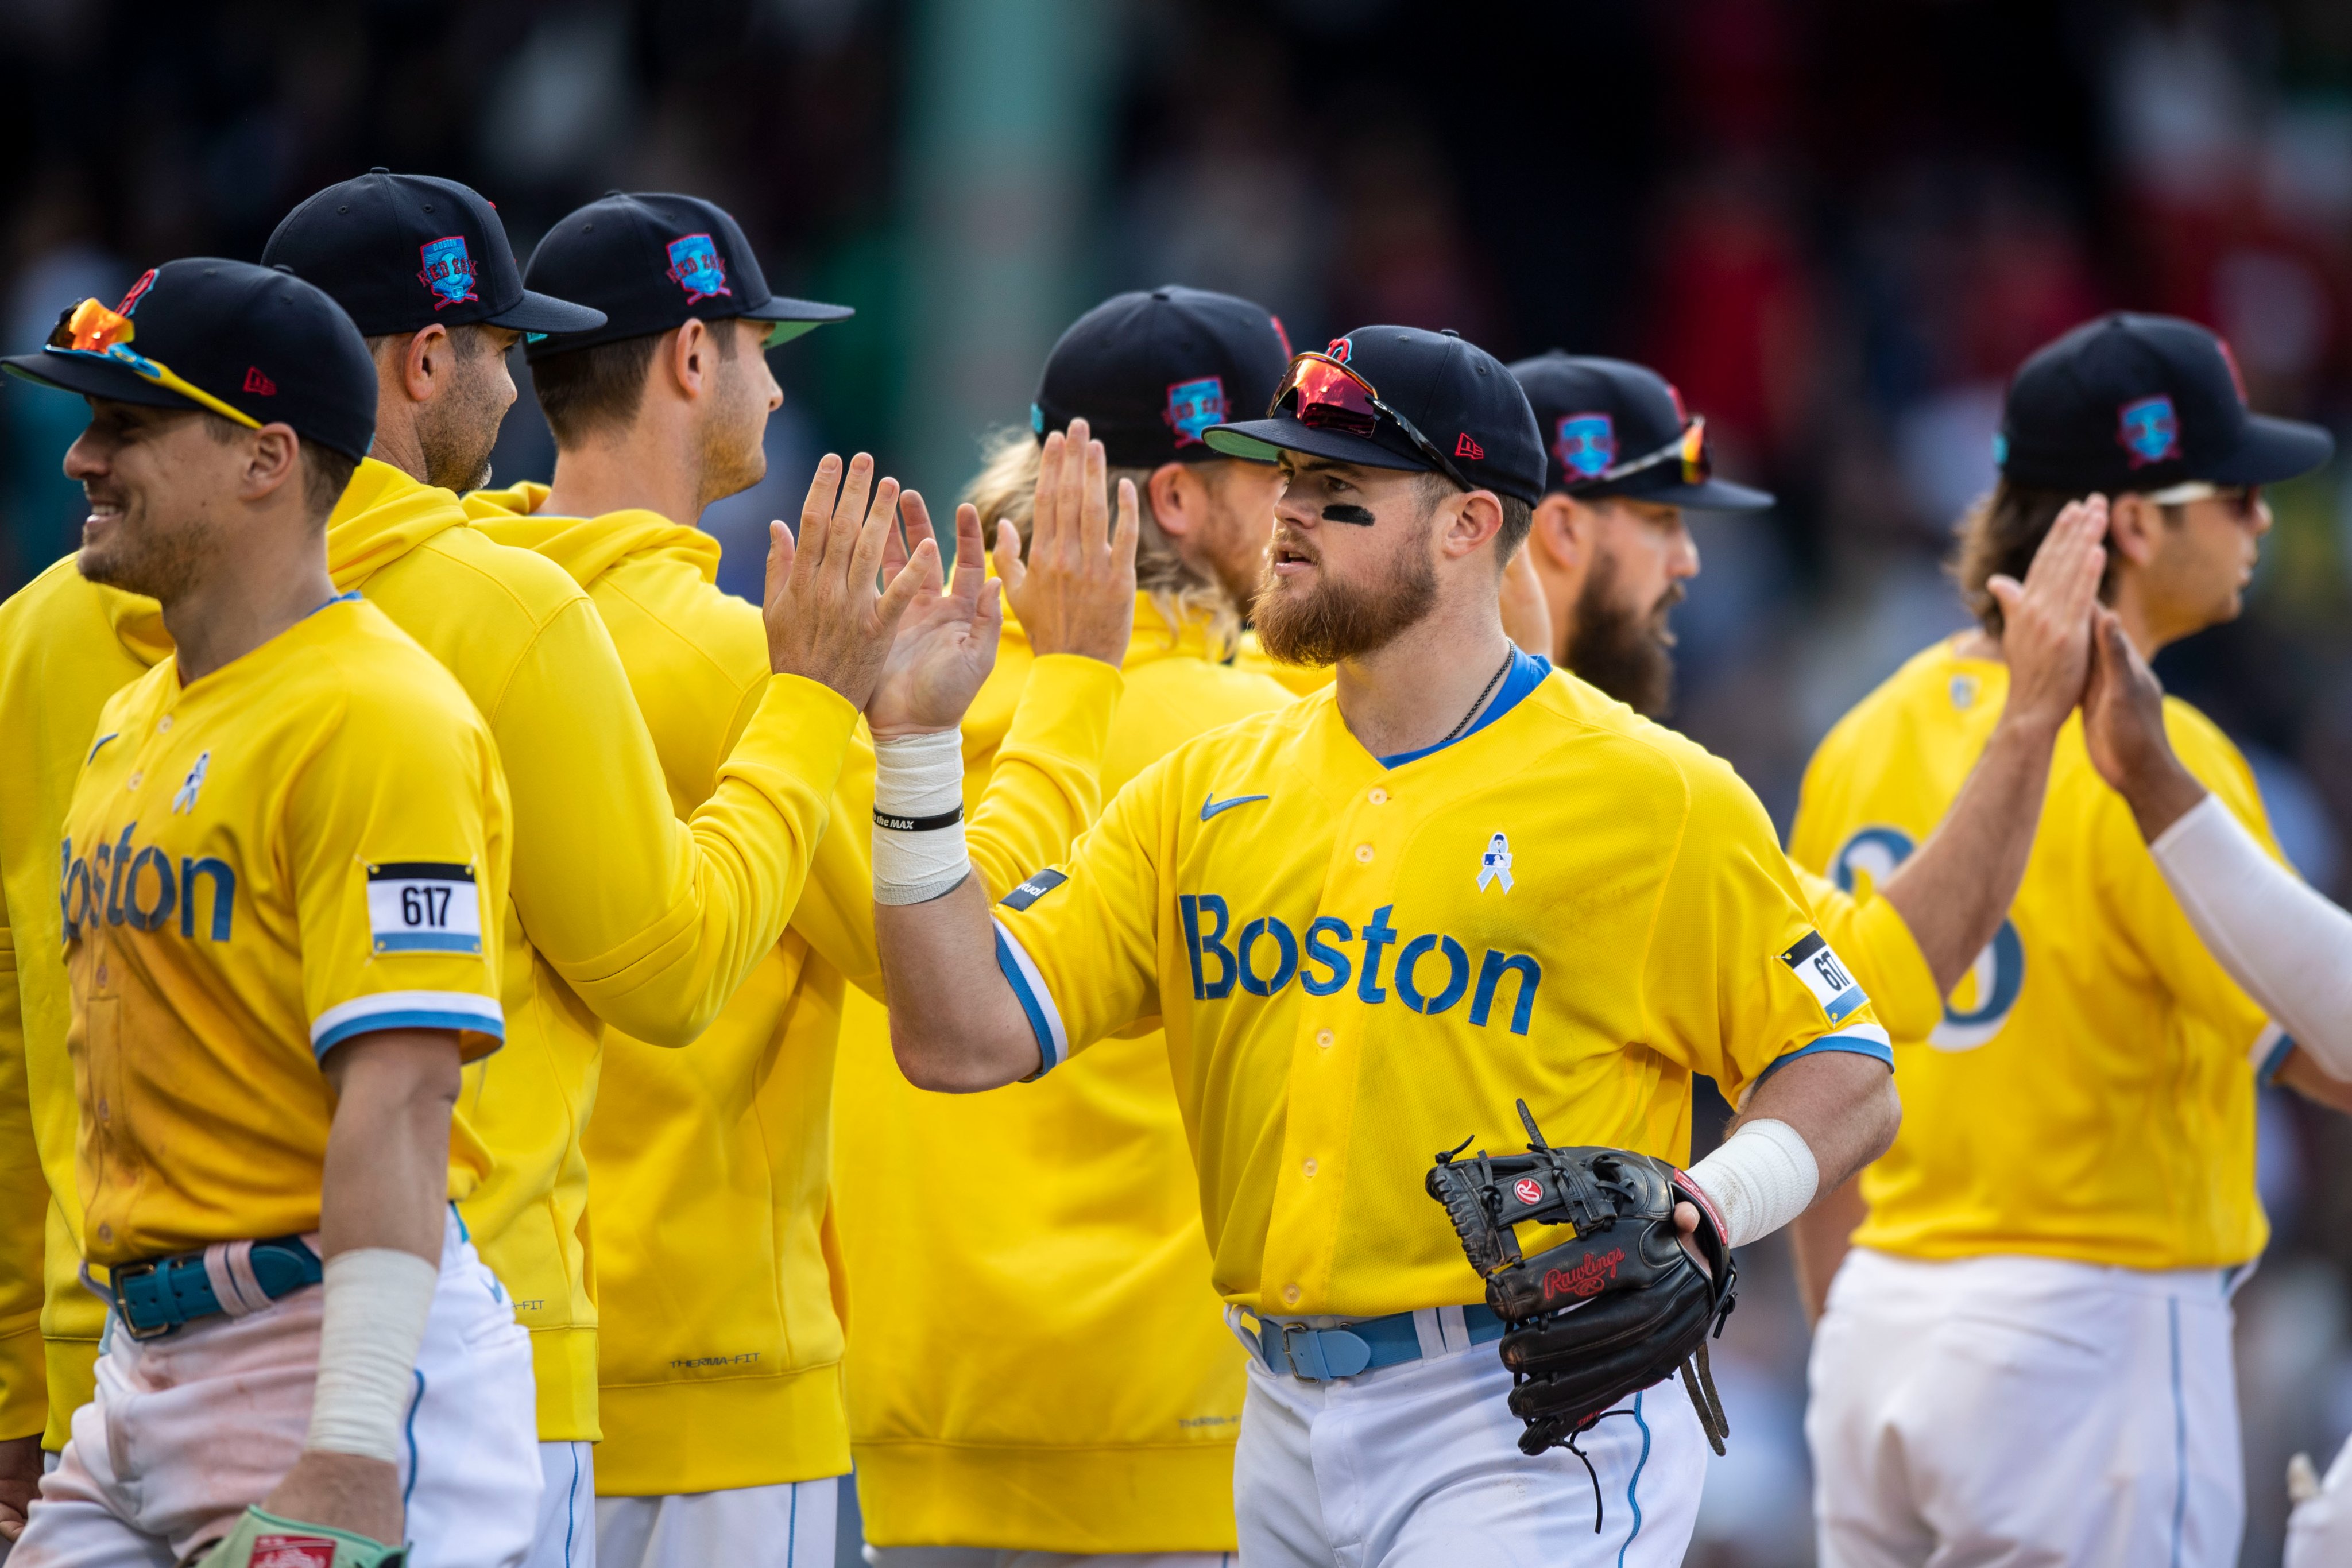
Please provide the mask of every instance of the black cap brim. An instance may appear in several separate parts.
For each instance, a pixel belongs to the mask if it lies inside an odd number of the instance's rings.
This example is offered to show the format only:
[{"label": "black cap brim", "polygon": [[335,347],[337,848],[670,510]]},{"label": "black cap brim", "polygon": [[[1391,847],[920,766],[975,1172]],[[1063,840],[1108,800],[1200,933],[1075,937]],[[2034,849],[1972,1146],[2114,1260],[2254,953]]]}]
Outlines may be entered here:
[{"label": "black cap brim", "polygon": [[1427,471],[1430,465],[1392,452],[1369,439],[1329,429],[1307,426],[1288,416],[1210,426],[1203,434],[1202,439],[1213,449],[1226,455],[1260,462],[1273,462],[1281,451],[1297,451],[1316,457],[1363,466],[1402,471]]},{"label": "black cap brim", "polygon": [[1579,500],[1592,501],[1613,497],[1664,505],[1702,511],[1747,512],[1769,510],[1777,502],[1770,493],[1715,477],[1690,485],[1675,477],[1644,485],[1645,476],[1636,475],[1624,483],[1592,490],[1570,489],[1566,492]]},{"label": "black cap brim", "polygon": [[517,330],[551,334],[587,331],[602,327],[606,321],[605,312],[526,289],[516,305],[486,319],[488,325]]},{"label": "black cap brim", "polygon": [[0,359],[0,368],[20,378],[56,390],[126,403],[163,408],[201,409],[201,403],[142,378],[125,367],[110,361],[76,355],[42,351]]},{"label": "black cap brim", "polygon": [[846,319],[855,315],[853,308],[773,295],[766,303],[740,313],[743,318],[777,324],[765,339],[762,346],[772,348],[805,334],[819,326]]},{"label": "black cap brim", "polygon": [[2250,413],[2234,449],[2222,460],[2207,467],[2201,465],[2193,477],[2220,486],[2252,486],[2276,484],[2306,474],[2328,463],[2336,446],[2332,434],[2319,425]]}]

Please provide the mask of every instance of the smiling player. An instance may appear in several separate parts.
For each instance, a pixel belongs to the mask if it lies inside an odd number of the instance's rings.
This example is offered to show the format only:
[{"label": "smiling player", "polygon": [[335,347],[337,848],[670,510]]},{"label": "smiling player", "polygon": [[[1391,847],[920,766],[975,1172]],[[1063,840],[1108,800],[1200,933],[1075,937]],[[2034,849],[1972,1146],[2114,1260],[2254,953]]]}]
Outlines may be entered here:
[{"label": "smiling player", "polygon": [[[1813,1346],[1810,1413],[1821,1560],[1840,1568],[1967,1561],[2230,1563],[2237,1552],[2243,1514],[2229,1294],[2268,1234],[2253,1181],[2254,1089],[2277,1032],[2200,941],[2150,855],[2126,802],[2103,781],[2074,721],[2057,741],[2042,831],[2011,913],[1962,997],[1923,1040],[1898,1040],[1910,1113],[1895,1147],[1863,1177],[1868,1214],[1835,1277]],[[1986,585],[2028,560],[2055,517],[2086,495],[2110,497],[2108,603],[2143,654],[2233,616],[2270,517],[2259,487],[2323,464],[2333,445],[2325,430],[2251,413],[2221,340],[2187,320],[2117,314],[2082,326],[2031,356],[2011,382],[2002,421],[2000,486],[1962,524],[1958,576],[1981,628],[1922,652],[1833,728],[1810,766],[1791,844],[1800,860],[1846,884],[1885,872],[1942,815],[2011,698],[2006,605]],[[2186,768],[2274,856],[2252,774],[2220,730],[2183,704],[2168,704],[2166,727]]]},{"label": "smiling player", "polygon": [[1102,1038],[1158,1017],[1195,1158],[1215,1281],[1254,1350],[1234,1475],[1242,1554],[1254,1564],[1329,1563],[1342,1550],[1394,1565],[1510,1560],[1675,1563],[1689,1541],[1706,1449],[1696,1414],[1681,1395],[1637,1398],[1585,1438],[1603,1493],[1638,1499],[1612,1536],[1592,1535],[1585,1472],[1568,1453],[1521,1456],[1494,1317],[1444,1215],[1421,1190],[1432,1153],[1470,1138],[1507,1145],[1522,1095],[1558,1139],[1686,1158],[1692,1073],[1715,1075],[1749,1118],[1693,1176],[1736,1245],[1777,1228],[1885,1144],[1897,1118],[1884,1037],[1858,990],[1834,991],[1801,963],[1820,942],[1760,806],[1724,765],[1507,643],[1496,611],[1497,580],[1542,489],[1543,456],[1527,399],[1499,362],[1455,337],[1382,325],[1295,360],[1268,418],[1210,431],[1218,450],[1280,458],[1289,477],[1256,624],[1274,654],[1338,666],[1333,691],[1186,743],[1134,779],[1064,864],[1041,871],[993,909],[969,879],[934,902],[877,911],[897,1053],[912,1082],[932,1089],[980,1091],[1049,1071]]}]

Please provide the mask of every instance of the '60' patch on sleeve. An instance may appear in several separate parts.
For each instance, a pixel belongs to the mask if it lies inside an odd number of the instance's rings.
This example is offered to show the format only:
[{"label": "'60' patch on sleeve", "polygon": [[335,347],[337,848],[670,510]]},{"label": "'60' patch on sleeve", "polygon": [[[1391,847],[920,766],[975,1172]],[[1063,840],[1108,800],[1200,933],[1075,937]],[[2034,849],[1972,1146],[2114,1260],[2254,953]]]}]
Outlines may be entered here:
[{"label": "'60' patch on sleeve", "polygon": [[405,862],[372,864],[368,867],[368,901],[373,952],[424,952],[481,953],[481,911],[473,866],[446,862]]},{"label": "'60' patch on sleeve", "polygon": [[1868,1001],[1867,996],[1818,932],[1812,932],[1779,956],[1803,983],[1823,1008],[1830,1022],[1836,1025]]}]

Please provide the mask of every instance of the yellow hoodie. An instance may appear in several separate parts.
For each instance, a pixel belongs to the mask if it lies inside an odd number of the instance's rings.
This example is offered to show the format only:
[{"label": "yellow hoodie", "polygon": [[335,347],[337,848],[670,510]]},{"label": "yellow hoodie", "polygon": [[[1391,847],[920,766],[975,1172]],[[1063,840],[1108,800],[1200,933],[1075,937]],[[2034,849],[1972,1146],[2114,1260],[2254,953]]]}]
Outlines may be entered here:
[{"label": "yellow hoodie", "polygon": [[[867,1541],[881,1546],[944,1545],[1081,1553],[1234,1551],[1232,1472],[1244,1385],[1243,1354],[1224,1326],[1202,1228],[1195,1174],[1159,1030],[1102,1043],[1044,1080],[971,1097],[925,1093],[910,1087],[896,1067],[881,1008],[851,995],[835,1103],[835,1211],[853,1291],[848,1363],[852,1432]],[[1192,736],[1293,700],[1276,681],[1218,663],[1199,620],[1174,632],[1143,594],[1103,777],[1107,793]],[[1018,627],[1008,624],[996,669],[964,723],[967,804],[999,766],[1013,706],[1042,672]]]},{"label": "yellow hoodie", "polygon": [[[596,1467],[600,1495],[656,1495],[736,1489],[838,1475],[850,1469],[836,1279],[826,1233],[832,1085],[845,979],[879,995],[869,847],[873,757],[856,744],[792,925],[691,1052],[663,1052],[614,1031],[607,1036],[606,1087],[585,1140],[597,1204],[603,1429]],[[617,643],[681,811],[699,798],[770,677],[760,612],[714,587],[719,547],[709,535],[642,509],[584,519],[532,515],[547,487],[527,485],[468,497],[467,508],[490,537],[548,555],[587,588]],[[973,809],[968,839],[975,865],[993,897],[1060,854],[1100,809],[1098,772],[1122,683],[1118,672],[1097,660],[1066,655],[1039,661],[985,801]]]},{"label": "yellow hoodie", "polygon": [[[326,546],[336,587],[362,592],[457,676],[496,737],[512,801],[513,883],[502,926],[506,1049],[467,1071],[466,1105],[495,1168],[461,1210],[486,1260],[510,1289],[534,1346],[542,1439],[594,1439],[596,1429],[593,1274],[581,1132],[595,1099],[603,1019],[667,1045],[690,1042],[777,940],[803,881],[858,715],[836,693],[796,677],[771,682],[711,800],[680,824],[611,641],[587,596],[557,567],[468,528],[457,497],[373,460],[362,464],[330,519]],[[22,1040],[0,1041],[3,1097],[26,1094],[52,1204],[46,1251],[48,1445],[61,1448],[71,1411],[89,1398],[102,1304],[77,1281],[79,1215],[73,1171],[74,1095],[65,1043],[67,1009],[58,924],[57,852],[65,804],[104,697],[169,649],[153,603],[88,583],[66,559],[0,607],[0,735],[15,765],[0,771],[0,870],[19,959]],[[23,1422],[38,1371],[18,1338],[0,1340],[0,1408]],[[34,1237],[0,1228],[0,1334],[13,1326]],[[0,1161],[0,1223],[25,1205],[7,1185],[21,1178]]]}]

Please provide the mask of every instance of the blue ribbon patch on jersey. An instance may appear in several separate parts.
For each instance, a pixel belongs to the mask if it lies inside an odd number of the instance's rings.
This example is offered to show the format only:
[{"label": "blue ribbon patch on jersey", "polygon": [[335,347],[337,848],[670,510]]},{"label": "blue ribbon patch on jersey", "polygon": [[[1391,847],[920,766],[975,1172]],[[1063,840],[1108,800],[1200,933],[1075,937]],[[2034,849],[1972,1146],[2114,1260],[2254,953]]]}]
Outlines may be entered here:
[{"label": "blue ribbon patch on jersey", "polygon": [[473,867],[457,863],[412,862],[373,864],[368,867],[367,894],[373,951],[378,952],[447,952],[478,955],[481,951],[480,902]]},{"label": "blue ribbon patch on jersey", "polygon": [[1066,874],[1049,867],[1034,874],[1011,891],[999,901],[1003,906],[1016,911],[1026,910],[1041,897],[1067,882]]},{"label": "blue ribbon patch on jersey", "polygon": [[1782,962],[1801,979],[1822,1005],[1832,1025],[1839,1023],[1869,1001],[1865,993],[1851,977],[1837,956],[1817,932],[1812,932],[1780,956]]}]

